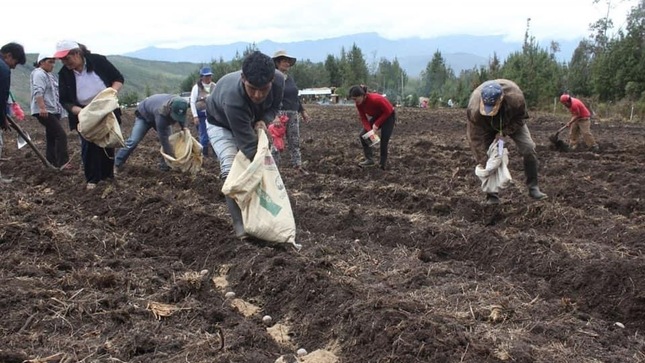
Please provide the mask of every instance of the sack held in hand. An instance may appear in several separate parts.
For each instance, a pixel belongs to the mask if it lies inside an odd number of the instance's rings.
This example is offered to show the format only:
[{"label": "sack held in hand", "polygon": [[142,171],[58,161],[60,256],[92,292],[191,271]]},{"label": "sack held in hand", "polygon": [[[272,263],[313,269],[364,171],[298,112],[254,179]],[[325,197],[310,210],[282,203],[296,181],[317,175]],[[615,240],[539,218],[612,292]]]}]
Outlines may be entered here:
[{"label": "sack held in hand", "polygon": [[258,129],[258,135],[259,139],[256,154],[251,162],[241,151],[237,153],[230,171],[222,188],[222,192],[236,201],[242,213],[245,232],[263,240],[273,242],[287,242],[292,244],[299,250],[301,246],[295,242],[296,229],[295,222],[290,202],[285,186],[269,149],[268,137],[263,129]]},{"label": "sack held in hand", "polygon": [[79,122],[77,127],[80,134],[87,140],[96,144],[101,147],[106,148],[125,147],[125,142],[118,121],[113,111],[120,106],[118,104],[117,92],[114,88],[108,87],[95,96],[95,98],[86,106],[81,111],[78,116]]}]

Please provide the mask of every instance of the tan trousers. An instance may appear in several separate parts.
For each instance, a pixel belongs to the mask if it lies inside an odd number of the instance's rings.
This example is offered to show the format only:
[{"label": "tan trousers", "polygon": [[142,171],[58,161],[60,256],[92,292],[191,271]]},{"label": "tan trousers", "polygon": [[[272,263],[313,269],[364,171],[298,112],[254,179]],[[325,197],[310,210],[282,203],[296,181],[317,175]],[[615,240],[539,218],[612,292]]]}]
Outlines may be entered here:
[{"label": "tan trousers", "polygon": [[569,141],[569,146],[574,149],[578,146],[578,142],[581,136],[583,141],[587,147],[592,147],[597,145],[595,140],[590,130],[590,118],[580,119],[573,123],[570,130]]}]

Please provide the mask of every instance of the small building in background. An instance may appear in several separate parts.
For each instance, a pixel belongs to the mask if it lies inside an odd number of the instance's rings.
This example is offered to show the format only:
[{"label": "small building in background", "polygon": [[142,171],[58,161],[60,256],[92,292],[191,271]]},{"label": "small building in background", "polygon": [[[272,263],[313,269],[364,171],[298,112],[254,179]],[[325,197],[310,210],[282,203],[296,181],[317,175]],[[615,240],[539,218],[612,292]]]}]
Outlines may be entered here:
[{"label": "small building in background", "polygon": [[298,94],[300,98],[302,103],[334,104],[337,104],[339,100],[339,96],[335,92],[335,88],[325,87],[321,87],[319,88],[307,88],[300,90]]}]

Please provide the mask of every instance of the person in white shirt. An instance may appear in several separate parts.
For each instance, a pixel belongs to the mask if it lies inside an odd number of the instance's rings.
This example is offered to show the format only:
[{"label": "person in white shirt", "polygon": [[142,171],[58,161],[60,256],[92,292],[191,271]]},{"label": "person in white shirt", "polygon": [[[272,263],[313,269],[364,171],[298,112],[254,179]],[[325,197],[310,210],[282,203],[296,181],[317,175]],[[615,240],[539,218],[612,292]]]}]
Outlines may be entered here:
[{"label": "person in white shirt", "polygon": [[206,98],[214,91],[216,84],[212,80],[212,72],[210,67],[204,67],[200,69],[200,78],[192,89],[190,99],[190,105],[193,118],[193,122],[196,126],[199,137],[199,141],[202,146],[202,153],[206,158],[209,154],[209,146],[210,144],[206,127]]}]

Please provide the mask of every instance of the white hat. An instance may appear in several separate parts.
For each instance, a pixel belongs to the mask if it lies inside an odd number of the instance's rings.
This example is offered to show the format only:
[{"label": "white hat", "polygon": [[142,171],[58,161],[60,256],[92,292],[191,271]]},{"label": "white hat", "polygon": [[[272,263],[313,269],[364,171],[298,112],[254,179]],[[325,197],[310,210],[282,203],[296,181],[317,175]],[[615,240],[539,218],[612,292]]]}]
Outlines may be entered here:
[{"label": "white hat", "polygon": [[279,59],[281,58],[285,58],[289,60],[291,66],[293,66],[296,62],[297,59],[295,57],[288,55],[286,51],[284,50],[280,50],[276,52],[275,52],[272,58],[274,61]]},{"label": "white hat", "polygon": [[55,58],[53,52],[51,51],[46,51],[38,54],[36,64],[38,64],[42,61],[46,59],[51,58],[51,59]]},{"label": "white hat", "polygon": [[71,50],[80,48],[79,44],[77,42],[69,40],[61,40],[63,41],[59,41],[56,45],[56,51],[54,55],[55,58],[64,58]]}]

